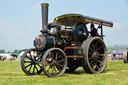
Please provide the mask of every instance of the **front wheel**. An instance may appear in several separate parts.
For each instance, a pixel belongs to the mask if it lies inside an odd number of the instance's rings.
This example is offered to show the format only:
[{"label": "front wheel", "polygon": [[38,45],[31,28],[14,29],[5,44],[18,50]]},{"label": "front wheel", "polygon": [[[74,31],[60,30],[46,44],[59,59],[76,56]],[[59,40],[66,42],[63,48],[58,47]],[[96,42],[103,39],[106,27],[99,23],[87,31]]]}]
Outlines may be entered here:
[{"label": "front wheel", "polygon": [[62,75],[65,71],[67,67],[67,59],[65,54],[61,49],[57,48],[51,48],[49,49],[44,53],[42,62],[42,66],[45,74],[49,77],[58,77]]},{"label": "front wheel", "polygon": [[30,75],[36,75],[41,73],[42,71],[42,67],[41,63],[42,57],[42,53],[36,49],[35,48],[31,48],[33,49],[30,49],[26,51],[25,52],[23,55],[22,57],[21,55],[21,67],[25,74]]}]

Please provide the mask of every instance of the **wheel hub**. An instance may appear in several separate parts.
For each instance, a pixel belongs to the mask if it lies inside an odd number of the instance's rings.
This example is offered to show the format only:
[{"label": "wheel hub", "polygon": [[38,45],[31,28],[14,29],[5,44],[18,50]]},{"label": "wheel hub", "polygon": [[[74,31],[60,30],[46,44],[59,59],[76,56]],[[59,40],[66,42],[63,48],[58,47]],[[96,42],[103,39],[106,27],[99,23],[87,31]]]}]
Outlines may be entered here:
[{"label": "wheel hub", "polygon": [[35,64],[35,61],[31,61],[31,64]]},{"label": "wheel hub", "polygon": [[35,60],[35,64],[38,64],[40,62],[36,61]]},{"label": "wheel hub", "polygon": [[33,61],[31,61],[31,64],[38,64],[40,62],[36,60]]},{"label": "wheel hub", "polygon": [[99,57],[99,53],[97,52],[95,52],[92,54],[93,58],[98,58]]},{"label": "wheel hub", "polygon": [[54,60],[53,63],[55,66],[57,63],[57,61]]}]

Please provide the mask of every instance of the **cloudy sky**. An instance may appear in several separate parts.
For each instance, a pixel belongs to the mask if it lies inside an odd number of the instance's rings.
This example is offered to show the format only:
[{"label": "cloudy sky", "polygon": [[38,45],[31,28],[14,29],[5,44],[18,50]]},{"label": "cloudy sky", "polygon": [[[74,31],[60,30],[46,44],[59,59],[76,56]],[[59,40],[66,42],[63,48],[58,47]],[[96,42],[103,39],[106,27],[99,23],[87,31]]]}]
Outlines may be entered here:
[{"label": "cloudy sky", "polygon": [[64,14],[73,13],[77,13],[97,18],[102,19],[109,21],[112,21],[114,24],[114,28],[104,27],[104,34],[106,35],[104,39],[107,46],[111,46],[116,44],[121,45],[128,45],[128,0],[0,0],[0,49],[4,49],[10,51],[16,49],[32,48],[33,46],[33,41],[35,37],[39,34],[40,34],[41,26],[41,10],[40,5],[42,2],[46,2],[49,3],[49,22],[53,22],[51,21],[55,18],[54,17]]}]

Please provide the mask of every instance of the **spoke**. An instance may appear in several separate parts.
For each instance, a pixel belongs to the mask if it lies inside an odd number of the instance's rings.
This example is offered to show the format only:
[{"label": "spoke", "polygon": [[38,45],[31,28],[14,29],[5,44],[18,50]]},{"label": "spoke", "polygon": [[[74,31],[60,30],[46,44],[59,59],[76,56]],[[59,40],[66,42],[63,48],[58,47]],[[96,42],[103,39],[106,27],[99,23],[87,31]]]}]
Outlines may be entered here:
[{"label": "spoke", "polygon": [[44,66],[52,66],[54,64],[52,63],[48,64]]},{"label": "spoke", "polygon": [[24,56],[30,60],[32,60],[30,57],[26,56]]},{"label": "spoke", "polygon": [[51,67],[49,65],[49,67],[47,71],[49,74],[49,71]]},{"label": "spoke", "polygon": [[93,69],[96,64],[94,59],[93,58],[90,62],[90,63],[92,67]]},{"label": "spoke", "polygon": [[90,52],[87,53],[90,55],[92,55],[92,53]]},{"label": "spoke", "polygon": [[101,50],[99,49],[103,48],[103,45],[99,46],[101,47],[98,47],[96,51]]},{"label": "spoke", "polygon": [[97,59],[94,59],[101,64],[102,64],[102,61],[101,61]]},{"label": "spoke", "polygon": [[41,68],[42,68],[40,64],[36,64]]},{"label": "spoke", "polygon": [[39,72],[36,66],[35,67],[37,71],[38,72]]},{"label": "spoke", "polygon": [[97,64],[97,68],[100,69],[100,68]]},{"label": "spoke", "polygon": [[57,59],[58,60],[60,60],[62,57],[60,54]]},{"label": "spoke", "polygon": [[31,52],[29,52],[31,59],[32,60],[33,60],[32,57]]},{"label": "spoke", "polygon": [[36,57],[38,57],[34,55],[33,57],[34,59],[32,60],[36,61]]},{"label": "spoke", "polygon": [[96,51],[94,44],[92,42],[93,51]]},{"label": "spoke", "polygon": [[63,65],[59,64],[57,64],[58,66],[63,67]]},{"label": "spoke", "polygon": [[35,71],[35,66],[34,64],[33,71],[33,75]]},{"label": "spoke", "polygon": [[56,67],[58,70],[59,72],[61,70],[59,66],[57,64]]},{"label": "spoke", "polygon": [[32,65],[31,65],[28,71],[29,73],[32,67]]},{"label": "spoke", "polygon": [[94,62],[93,58],[90,62],[89,60],[90,64],[93,64],[93,60]]},{"label": "spoke", "polygon": [[88,57],[89,59],[93,59],[93,55],[90,56],[92,57]]},{"label": "spoke", "polygon": [[55,72],[57,72],[56,67],[55,65],[54,69],[55,67]]},{"label": "spoke", "polygon": [[53,72],[55,68],[55,66],[54,66],[51,73],[53,73]]},{"label": "spoke", "polygon": [[103,62],[105,59],[105,57],[103,57],[102,60]]},{"label": "spoke", "polygon": [[60,55],[59,53],[57,58],[58,60],[64,56],[60,53]]},{"label": "spoke", "polygon": [[31,63],[31,61],[24,61],[24,63]]},{"label": "spoke", "polygon": [[64,61],[64,59],[63,59],[56,62],[60,63]]},{"label": "spoke", "polygon": [[[103,60],[101,61],[97,59],[96,62],[97,60],[97,65],[103,66],[104,64]],[[98,64],[98,62],[99,62],[99,63]]]},{"label": "spoke", "polygon": [[94,52],[91,47],[90,45],[90,48],[89,48],[92,53]]},{"label": "spoke", "polygon": [[96,48],[99,42],[98,40],[95,45]]},{"label": "spoke", "polygon": [[56,52],[55,61],[57,61],[58,53],[59,52]]},{"label": "spoke", "polygon": [[105,56],[105,54],[99,54],[99,56]]},{"label": "spoke", "polygon": [[28,67],[33,64],[27,64],[29,65],[25,66],[26,69]]},{"label": "spoke", "polygon": [[92,60],[91,62],[90,60],[90,65],[92,68],[96,65],[94,60]]}]

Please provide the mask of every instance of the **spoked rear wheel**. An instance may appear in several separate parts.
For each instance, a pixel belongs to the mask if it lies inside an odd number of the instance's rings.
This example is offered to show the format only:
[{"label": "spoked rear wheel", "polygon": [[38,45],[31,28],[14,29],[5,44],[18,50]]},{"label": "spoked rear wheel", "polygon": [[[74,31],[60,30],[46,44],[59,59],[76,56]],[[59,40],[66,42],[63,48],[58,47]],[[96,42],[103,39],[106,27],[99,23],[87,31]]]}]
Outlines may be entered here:
[{"label": "spoked rear wheel", "polygon": [[34,48],[27,50],[23,55],[22,57],[21,55],[21,67],[25,74],[30,75],[36,75],[41,73],[42,71],[42,67],[41,63],[42,57],[42,53]]},{"label": "spoked rear wheel", "polygon": [[49,77],[58,77],[62,75],[65,71],[67,66],[67,59],[65,54],[61,49],[57,48],[51,48],[49,49],[44,53],[42,62],[42,66],[45,74]]},{"label": "spoked rear wheel", "polygon": [[107,59],[107,54],[106,47],[102,39],[98,37],[91,37],[89,38],[83,42],[82,46],[83,50],[83,54],[84,58],[83,57],[83,62],[82,62],[84,70],[88,73],[100,73],[104,71],[106,65]]}]

